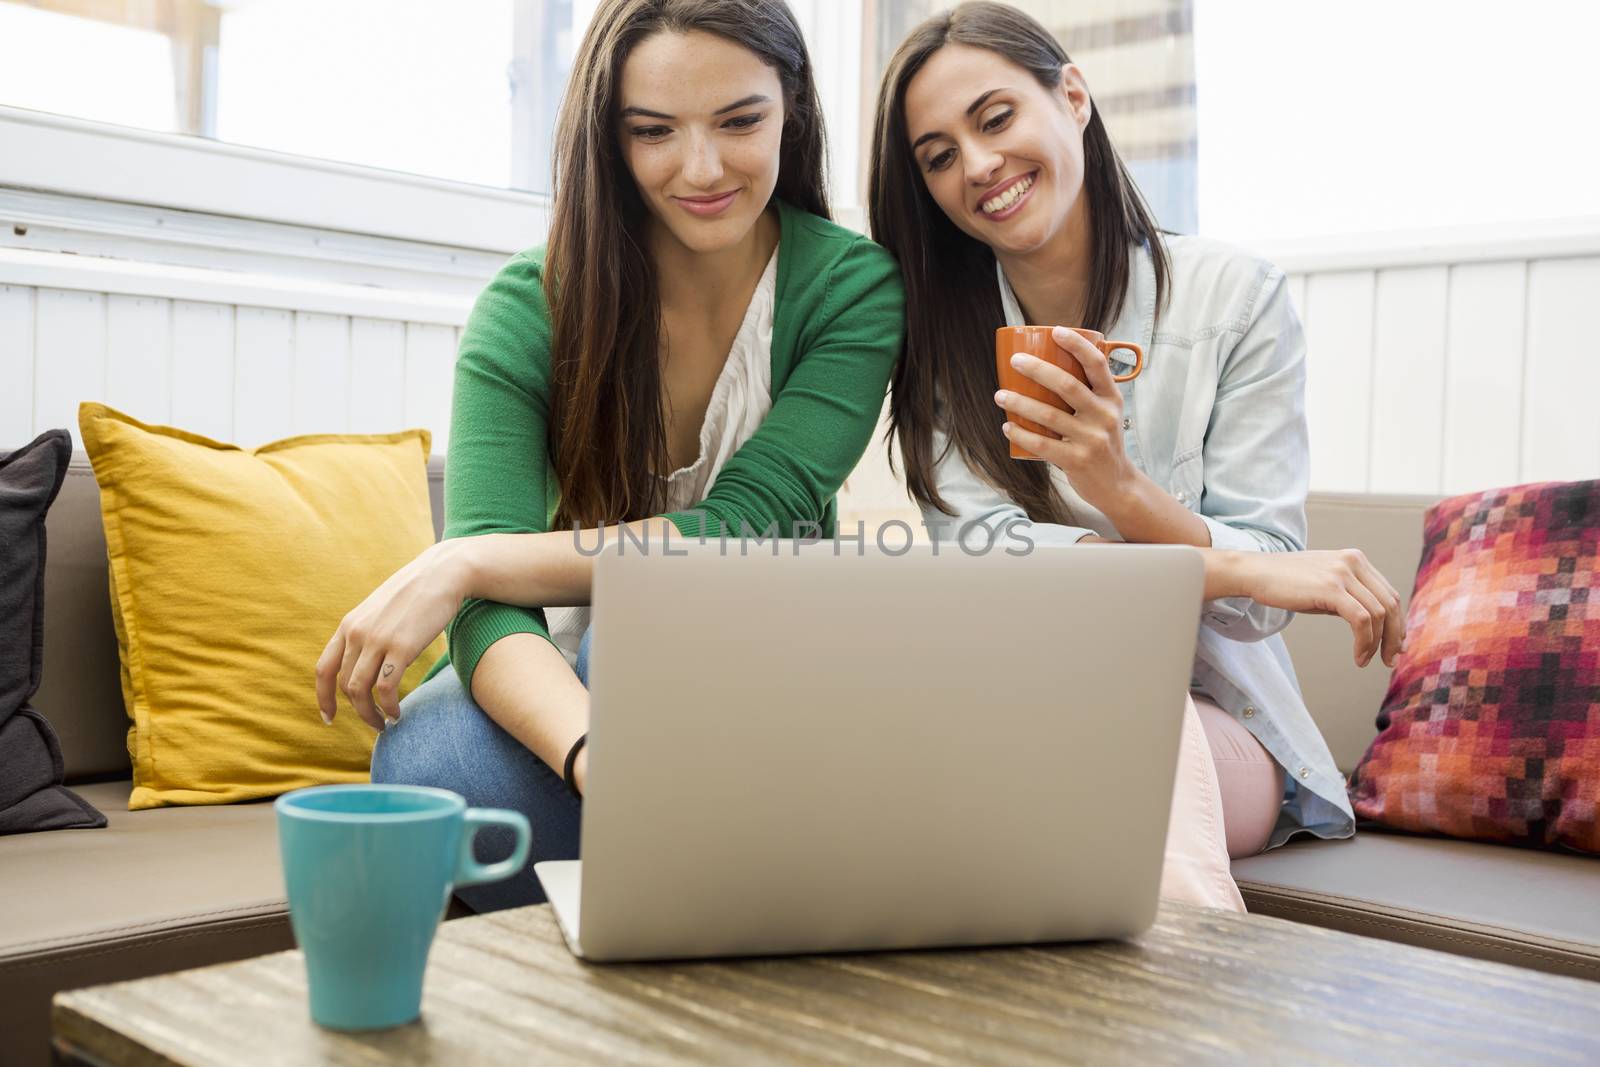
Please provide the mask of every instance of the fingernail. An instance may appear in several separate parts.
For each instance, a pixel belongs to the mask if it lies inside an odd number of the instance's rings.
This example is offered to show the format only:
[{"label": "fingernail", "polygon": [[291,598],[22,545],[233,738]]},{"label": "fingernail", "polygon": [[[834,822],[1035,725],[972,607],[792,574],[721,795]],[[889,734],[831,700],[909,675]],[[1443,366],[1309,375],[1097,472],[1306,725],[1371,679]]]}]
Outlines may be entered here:
[{"label": "fingernail", "polygon": [[394,726],[400,721],[398,717],[390,717],[386,715],[384,717],[385,723],[389,726]]},{"label": "fingernail", "polygon": [[331,726],[333,722],[333,717],[325,711],[321,711],[320,714],[324,725]]},{"label": "fingernail", "polygon": [[1012,431],[1012,424],[1008,422],[1002,424],[1002,432],[1009,437]]},{"label": "fingernail", "polygon": [[1019,369],[1025,367],[1034,358],[1024,353],[1016,353],[1012,355],[1010,362],[1012,366]]},{"label": "fingernail", "polygon": [[1006,402],[1010,394],[1004,390],[996,391],[994,398],[997,403],[1002,404]]}]

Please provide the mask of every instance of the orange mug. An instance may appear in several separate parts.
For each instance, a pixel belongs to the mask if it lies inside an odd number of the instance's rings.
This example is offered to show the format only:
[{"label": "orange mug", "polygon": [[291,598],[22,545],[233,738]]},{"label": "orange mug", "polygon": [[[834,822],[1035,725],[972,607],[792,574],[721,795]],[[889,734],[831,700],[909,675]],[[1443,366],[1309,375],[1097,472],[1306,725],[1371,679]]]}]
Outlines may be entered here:
[{"label": "orange mug", "polygon": [[[1068,412],[1072,410],[1055,392],[1025,376],[1011,365],[1011,357],[1019,352],[1031,355],[1065,370],[1087,386],[1086,372],[1074,356],[1057,345],[1052,338],[1053,327],[1025,325],[1003,327],[996,330],[995,349],[999,388],[1019,394]],[[1109,358],[1113,351],[1125,349],[1135,353],[1132,371],[1113,377],[1116,382],[1127,382],[1137,377],[1142,371],[1144,355],[1141,345],[1129,342],[1108,340],[1099,332],[1081,328],[1068,328],[1090,342]],[[1058,435],[1026,419],[1006,413],[1007,420],[1024,429],[1053,439]],[[1011,441],[1009,454],[1013,459],[1036,460],[1040,458]]]}]

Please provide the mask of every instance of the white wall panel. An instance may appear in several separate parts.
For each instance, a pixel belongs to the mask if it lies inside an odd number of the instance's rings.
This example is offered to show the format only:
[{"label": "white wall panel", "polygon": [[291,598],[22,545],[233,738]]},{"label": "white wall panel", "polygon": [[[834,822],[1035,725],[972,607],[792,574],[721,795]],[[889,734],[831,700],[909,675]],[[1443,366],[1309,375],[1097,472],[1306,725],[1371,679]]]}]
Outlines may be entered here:
[{"label": "white wall panel", "polygon": [[240,307],[235,314],[234,420],[233,441],[242,447],[250,448],[291,434],[293,394],[292,381],[294,357],[294,314],[282,310]]},{"label": "white wall panel", "polygon": [[1310,276],[1307,281],[1308,339],[1307,406],[1311,451],[1311,489],[1325,491],[1363,491],[1367,486],[1371,420],[1374,275],[1369,271],[1345,271]]},{"label": "white wall panel", "polygon": [[[460,330],[447,324],[368,319],[122,294],[0,285],[0,445],[14,447],[34,436],[36,407],[43,412],[38,423],[76,428],[76,404],[85,399],[103,400],[146,422],[173,425],[211,438],[248,447],[295,434],[333,432],[389,432],[422,425],[434,433],[434,450],[442,454],[447,439],[453,366]],[[34,310],[43,293],[42,334]]]},{"label": "white wall panel", "polygon": [[235,308],[230,305],[179,300],[174,302],[172,320],[172,391],[171,424],[226,443],[233,440],[235,325]]},{"label": "white wall panel", "polygon": [[1521,481],[1584,479],[1600,478],[1600,415],[1596,411],[1600,390],[1600,336],[1593,327],[1594,303],[1600,291],[1600,257],[1535,262],[1529,267],[1527,345],[1524,373],[1523,440]]},{"label": "white wall panel", "polygon": [[1520,262],[1462,264],[1452,268],[1450,278],[1446,381],[1442,429],[1443,472],[1442,491],[1453,494],[1518,483],[1522,425],[1525,325],[1526,265]]},{"label": "white wall panel", "polygon": [[454,366],[458,331],[450,327],[433,324],[411,323],[406,329],[405,370],[405,391],[402,423],[406,427],[423,426],[432,432],[432,449],[435,454],[443,454],[447,448]]},{"label": "white wall panel", "polygon": [[405,374],[406,370],[406,324],[398,322],[356,318],[351,323],[351,382],[349,421],[352,431],[362,433],[388,433],[404,429]]},{"label": "white wall panel", "polygon": [[350,321],[347,317],[316,313],[300,312],[295,317],[293,375],[292,434],[342,433],[349,429],[350,373]]},{"label": "white wall panel", "polygon": [[105,401],[106,391],[106,297],[101,294],[44,288],[37,291],[35,318],[35,429],[69,428],[76,442],[79,438],[77,412],[80,401]]},{"label": "white wall panel", "polygon": [[171,300],[110,293],[107,297],[107,403],[147,423],[167,424],[171,415]]},{"label": "white wall panel", "polygon": [[1368,488],[1375,492],[1437,492],[1440,485],[1449,267],[1423,267],[1380,271],[1377,276],[1374,342],[1371,442]]},{"label": "white wall panel", "polygon": [[[1458,492],[1537,479],[1600,477],[1600,342],[1583,322],[1600,286],[1600,257],[1523,249],[1497,261],[1478,256],[1447,264],[1372,260],[1371,269],[1350,269],[1349,262],[1301,264],[1288,280],[1289,293],[1308,333],[1308,409],[1312,438],[1312,487],[1322,491]],[[247,447],[302,432],[388,432],[419,425],[432,431],[435,454],[447,452],[454,362],[463,331],[452,323],[365,317],[363,309],[270,308],[188,300],[147,292],[99,292],[65,283],[41,286],[0,273],[0,447],[15,447],[50,425],[76,429],[76,407],[84,399],[103,399],[145,421],[165,423]],[[846,503],[865,516],[906,508],[899,479],[888,476],[877,441],[850,480]]]},{"label": "white wall panel", "polygon": [[34,368],[34,289],[22,286],[0,286],[0,449],[10,450],[33,439]]}]

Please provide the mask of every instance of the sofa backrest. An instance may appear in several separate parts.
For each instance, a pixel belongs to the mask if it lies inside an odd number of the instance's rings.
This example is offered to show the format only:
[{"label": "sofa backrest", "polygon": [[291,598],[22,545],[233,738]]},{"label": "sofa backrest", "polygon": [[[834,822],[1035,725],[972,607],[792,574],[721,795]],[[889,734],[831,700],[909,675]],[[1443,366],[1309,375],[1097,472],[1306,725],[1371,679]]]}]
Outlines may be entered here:
[{"label": "sofa backrest", "polygon": [[[1327,741],[1338,766],[1348,772],[1358,762],[1375,735],[1375,721],[1385,694],[1391,672],[1376,656],[1366,669],[1354,664],[1354,639],[1348,624],[1338,617],[1298,615],[1284,633],[1309,710]],[[1425,510],[1440,498],[1429,496],[1312,494],[1308,502],[1309,547],[1321,549],[1360,548],[1401,594],[1403,606],[1408,607],[1422,546],[1422,523]]]},{"label": "sofa backrest", "polygon": [[[126,742],[128,722],[121,694],[119,661],[110,608],[106,548],[97,485],[87,455],[78,451],[73,457],[63,486],[47,517],[44,668],[40,688],[34,702],[59,734],[65,760],[67,782],[131,774]],[[429,463],[429,485],[436,537],[443,528],[443,460],[435,456]]]},{"label": "sofa backrest", "polygon": [[[86,455],[77,452],[47,520],[48,539],[44,675],[35,703],[53,724],[61,738],[68,781],[130,774],[126,745],[127,723],[120,687],[118,654],[110,613],[105,544],[97,486]],[[1308,704],[1340,767],[1348,769],[1357,762],[1375,733],[1374,722],[1387,686],[1389,671],[1376,661],[1363,671],[1353,664],[1353,641],[1346,623],[1334,617],[1299,616],[1285,634]],[[1435,497],[1312,494],[1308,504],[1311,548],[1361,547],[1408,601],[1420,554],[1422,514]],[[436,535],[443,527],[443,460],[436,457],[429,462],[429,478]]]}]

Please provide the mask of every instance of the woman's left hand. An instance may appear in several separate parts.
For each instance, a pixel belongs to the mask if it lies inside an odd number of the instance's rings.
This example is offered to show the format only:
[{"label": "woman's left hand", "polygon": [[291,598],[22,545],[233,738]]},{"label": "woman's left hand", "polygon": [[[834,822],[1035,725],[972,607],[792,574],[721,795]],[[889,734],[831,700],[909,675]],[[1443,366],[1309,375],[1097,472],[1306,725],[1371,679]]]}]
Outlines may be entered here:
[{"label": "woman's left hand", "polygon": [[468,576],[467,552],[470,539],[456,539],[433,544],[389,578],[346,615],[318,659],[315,684],[322,718],[331,724],[337,709],[337,692],[345,692],[360,718],[377,731],[399,718],[398,688],[405,670],[447,626],[467,596]]},{"label": "woman's left hand", "polygon": [[1068,412],[1004,389],[995,393],[995,402],[1011,416],[1020,416],[1056,434],[1060,440],[1026,430],[1009,420],[1003,429],[1009,440],[1062,470],[1085,501],[1103,511],[1111,512],[1111,503],[1127,492],[1140,475],[1123,448],[1123,399],[1116,385],[1106,355],[1080,335],[1059,325],[1052,332],[1054,342],[1082,365],[1089,383],[1085,385],[1060,367],[1026,354],[1012,356],[1013,365],[1020,373],[1053,392],[1070,408]]},{"label": "woman's left hand", "polygon": [[1404,650],[1406,620],[1398,591],[1359,549],[1309,550],[1276,553],[1248,552],[1223,553],[1218,559],[1225,566],[1229,566],[1240,587],[1237,592],[1265,605],[1302,613],[1336,615],[1347,621],[1354,635],[1354,662],[1363,668],[1378,654],[1386,666],[1393,667],[1398,654]]}]

